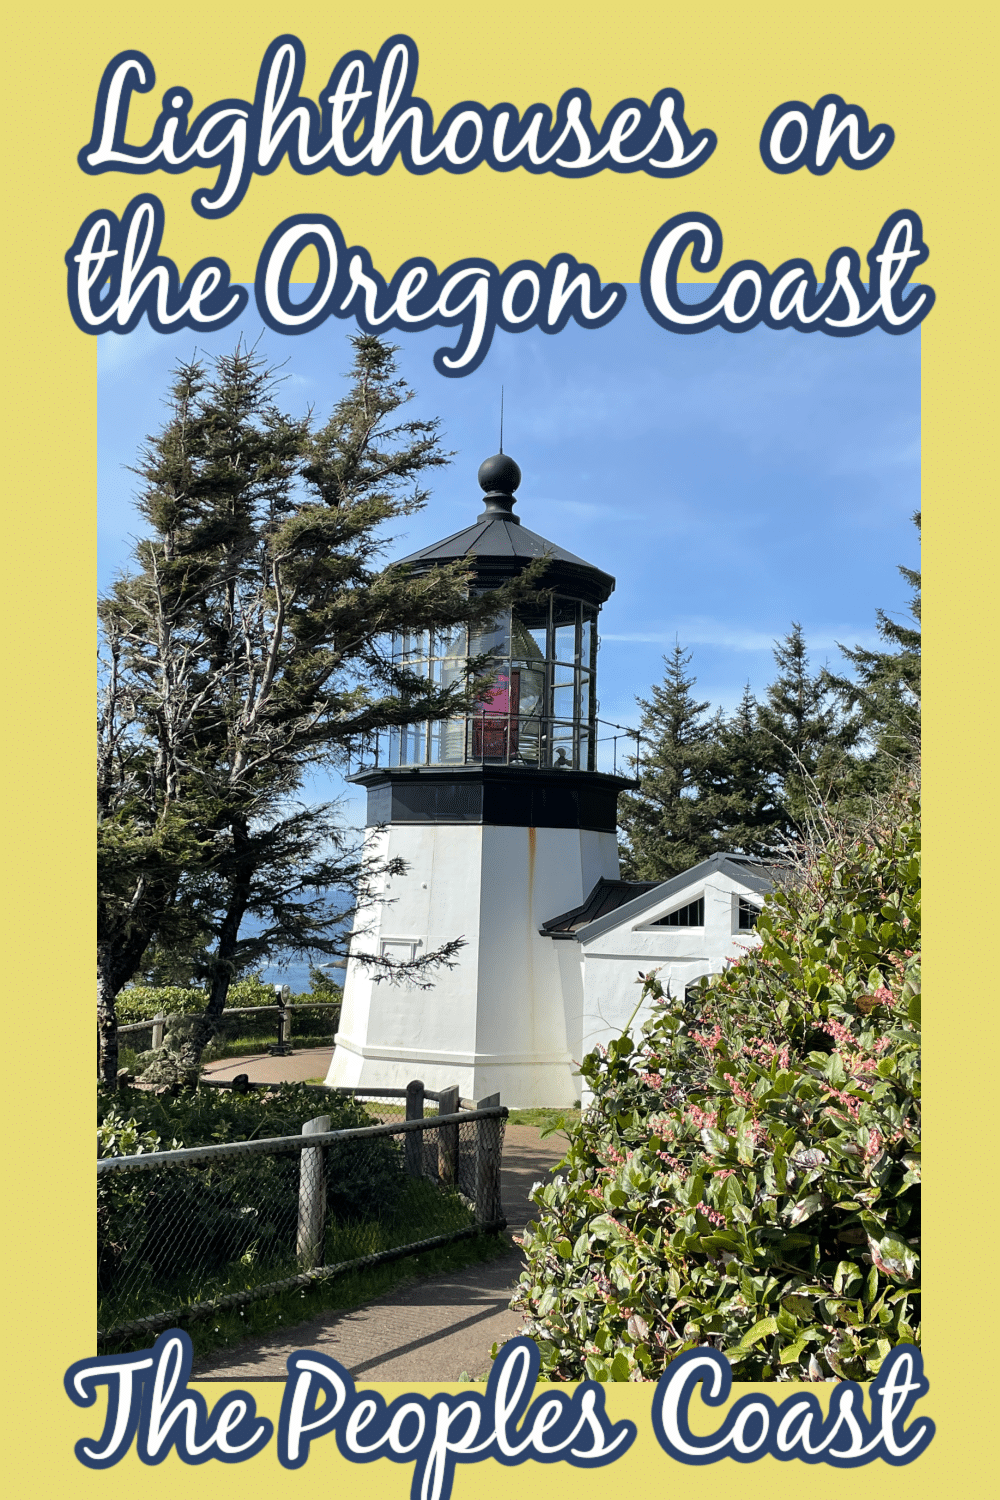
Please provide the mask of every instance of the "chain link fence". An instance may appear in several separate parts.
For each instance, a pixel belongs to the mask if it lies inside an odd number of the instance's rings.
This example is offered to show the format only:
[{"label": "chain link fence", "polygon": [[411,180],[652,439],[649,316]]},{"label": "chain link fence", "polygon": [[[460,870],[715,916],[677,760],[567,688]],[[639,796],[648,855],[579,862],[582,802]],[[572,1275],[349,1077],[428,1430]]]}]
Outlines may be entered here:
[{"label": "chain link fence", "polygon": [[507,1112],[496,1096],[472,1109],[460,1108],[457,1087],[437,1095],[439,1113],[425,1115],[423,1086],[371,1096],[375,1109],[399,1110],[399,1095],[409,1117],[361,1128],[330,1131],[330,1116],[317,1115],[298,1135],[98,1160],[98,1344],[104,1347],[344,1273],[504,1226],[500,1194],[500,1165]]}]

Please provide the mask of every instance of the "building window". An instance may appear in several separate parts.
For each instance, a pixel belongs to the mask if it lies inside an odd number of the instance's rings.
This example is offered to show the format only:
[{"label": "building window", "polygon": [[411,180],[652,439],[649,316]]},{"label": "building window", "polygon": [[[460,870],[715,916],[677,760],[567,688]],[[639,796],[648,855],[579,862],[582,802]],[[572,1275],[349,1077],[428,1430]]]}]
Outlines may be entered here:
[{"label": "building window", "polygon": [[670,913],[652,924],[658,926],[685,927],[704,927],[704,897],[701,897],[689,904]]},{"label": "building window", "polygon": [[[397,938],[382,938],[380,944],[380,955],[396,963],[411,962],[418,958],[423,943],[423,939]],[[408,989],[412,987],[405,979],[396,979],[387,972],[376,973],[373,977],[373,983],[394,982],[401,988]]]},{"label": "building window", "polygon": [[745,898],[740,897],[738,901],[738,930],[743,931],[755,929],[761,909]]}]

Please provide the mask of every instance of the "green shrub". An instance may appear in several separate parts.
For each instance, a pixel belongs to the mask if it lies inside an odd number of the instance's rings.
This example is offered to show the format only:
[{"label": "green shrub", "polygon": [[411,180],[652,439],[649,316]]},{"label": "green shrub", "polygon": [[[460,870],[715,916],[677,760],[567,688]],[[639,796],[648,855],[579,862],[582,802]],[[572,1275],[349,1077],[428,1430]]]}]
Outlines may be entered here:
[{"label": "green shrub", "polygon": [[[135,985],[120,991],[117,1002],[117,1013],[119,1024],[151,1020],[159,1013],[170,1014],[192,1014],[204,1009],[208,993],[201,987]],[[263,981],[258,973],[232,981],[227,998],[227,1008],[258,1006],[271,1006],[275,1004],[274,986]],[[307,995],[292,997],[296,1000],[313,998]]]},{"label": "green shrub", "polygon": [[917,1340],[920,1161],[919,984],[920,872],[918,804],[911,793],[898,794],[862,837],[838,833],[801,865],[797,878],[768,898],[757,927],[762,943],[701,988],[688,1008],[664,999],[655,974],[645,975],[643,991],[661,1002],[636,1041],[628,1033],[587,1057],[581,1067],[594,1099],[575,1125],[559,1179],[533,1194],[540,1216],[523,1237],[527,1264],[514,1305],[526,1310],[528,1332],[541,1347],[543,1379],[652,1380],[683,1350],[706,1344],[727,1353],[737,1381],[869,1379],[894,1344]]},{"label": "green shrub", "polygon": [[[205,1053],[207,1058],[225,1055],[245,1042],[248,1050],[259,1050],[259,1045],[276,1041],[276,1012],[258,1016],[237,1016],[229,1013],[239,1007],[271,1007],[275,1005],[274,987],[253,974],[234,981],[230,988],[218,1035]],[[117,1017],[120,1025],[152,1020],[160,1013],[168,1017],[194,1015],[203,1010],[207,1000],[206,991],[193,987],[137,985],[120,991],[117,1003]],[[339,1020],[339,1010],[307,1007],[293,1012],[293,1044],[298,1047],[321,1046],[331,1042]],[[307,1001],[339,1001],[342,991],[325,981],[321,987],[290,997],[295,1006],[306,1006]],[[138,1048],[130,1047],[128,1060],[135,1065]]]},{"label": "green shrub", "polygon": [[[373,1122],[364,1107],[348,1096],[320,1093],[297,1084],[281,1084],[274,1092],[241,1094],[231,1090],[195,1089],[172,1097],[138,1089],[98,1090],[98,1123],[102,1157],[300,1134],[303,1123],[320,1114],[330,1115],[332,1130],[368,1127]],[[328,1206],[332,1214],[359,1218],[392,1212],[405,1184],[399,1162],[400,1145],[391,1137],[380,1137],[346,1141],[327,1157]],[[261,1173],[266,1158],[249,1158],[253,1172]],[[287,1158],[297,1179],[298,1156]]]},{"label": "green shrub", "polygon": [[206,999],[204,990],[175,986],[134,986],[120,991],[116,1004],[118,1022],[122,1025],[153,1020],[158,1013],[168,1014],[190,1014],[204,1010]]}]

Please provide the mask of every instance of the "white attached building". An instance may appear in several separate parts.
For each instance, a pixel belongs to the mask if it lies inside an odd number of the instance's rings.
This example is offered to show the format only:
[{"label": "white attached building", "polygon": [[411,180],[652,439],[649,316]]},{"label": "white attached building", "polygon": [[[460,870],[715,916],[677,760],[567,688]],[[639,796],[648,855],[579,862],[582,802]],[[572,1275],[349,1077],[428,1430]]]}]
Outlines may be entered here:
[{"label": "white attached building", "polygon": [[[773,887],[773,866],[741,854],[717,854],[663,883],[638,883],[607,879],[597,882],[584,903],[541,926],[558,955],[560,978],[574,1056],[578,1058],[621,1033],[637,1005],[641,991],[640,975],[655,967],[665,991],[678,998],[701,976],[721,972],[726,962],[760,941],[753,929],[765,894]],[[648,1002],[632,1022],[636,1029],[650,1016]]]}]

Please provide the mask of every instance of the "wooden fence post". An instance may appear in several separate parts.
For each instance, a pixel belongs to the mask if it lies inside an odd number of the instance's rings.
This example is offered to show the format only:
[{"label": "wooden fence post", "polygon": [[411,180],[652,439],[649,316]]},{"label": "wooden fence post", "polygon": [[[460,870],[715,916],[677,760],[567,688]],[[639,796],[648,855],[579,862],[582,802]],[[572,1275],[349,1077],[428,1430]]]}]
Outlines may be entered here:
[{"label": "wooden fence post", "polygon": [[[438,1131],[438,1174],[441,1185],[456,1186],[458,1181],[459,1143],[459,1124],[441,1125]],[[460,1088],[457,1084],[440,1092],[438,1104],[439,1115],[447,1115],[457,1113],[459,1109]]]},{"label": "wooden fence post", "polygon": [[[501,1123],[498,1117],[477,1120],[476,1135],[476,1175],[475,1216],[478,1223],[483,1224],[495,1223],[503,1217],[500,1187]],[[500,1092],[476,1102],[476,1110],[500,1106]]]},{"label": "wooden fence post", "polygon": [[[406,1171],[408,1175],[418,1178],[423,1175],[423,1131],[406,1132],[405,1141],[405,1155]],[[424,1116],[424,1082],[419,1080],[413,1080],[406,1087],[405,1116],[406,1120],[422,1120]]]},{"label": "wooden fence post", "polygon": [[153,1051],[161,1049],[163,1045],[165,1013],[161,1011],[155,1015],[152,1030],[152,1047]]},{"label": "wooden fence post", "polygon": [[[300,1269],[311,1269],[322,1265],[324,1260],[326,1205],[326,1178],[323,1148],[304,1148],[300,1153],[300,1175],[298,1209],[297,1254]],[[331,1128],[331,1117],[324,1115],[306,1122],[302,1127],[302,1135],[311,1135],[329,1132]]]}]

